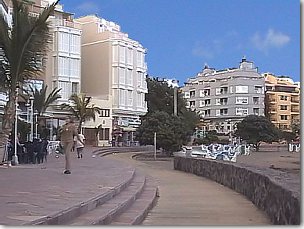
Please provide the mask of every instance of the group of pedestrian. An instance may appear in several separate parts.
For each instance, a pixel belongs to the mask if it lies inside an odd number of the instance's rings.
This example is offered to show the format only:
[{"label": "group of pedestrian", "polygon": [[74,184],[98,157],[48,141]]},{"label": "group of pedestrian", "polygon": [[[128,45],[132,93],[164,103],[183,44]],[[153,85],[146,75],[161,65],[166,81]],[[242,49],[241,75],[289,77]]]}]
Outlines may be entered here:
[{"label": "group of pedestrian", "polygon": [[[38,164],[42,163],[47,160],[47,147],[48,143],[47,139],[40,139],[36,138],[31,141],[26,141],[24,142],[20,141],[20,133],[18,133],[16,139],[13,139],[11,135],[6,145],[6,155],[5,153],[6,160],[4,157],[3,160],[12,161],[13,155],[17,154],[19,164],[34,164],[38,163]],[[16,153],[15,150],[15,140],[16,142]]]},{"label": "group of pedestrian", "polygon": [[[47,139],[36,139],[22,143],[19,142],[20,136],[20,132],[15,140],[10,138],[7,144],[5,149],[6,153],[3,158],[3,160],[12,161],[15,151],[14,146],[16,141],[17,148],[17,152],[18,159],[20,164],[25,163],[31,163],[35,164],[38,163],[42,163],[47,160],[48,150],[47,151],[48,143]],[[66,123],[59,129],[60,139],[60,145],[63,149],[63,153],[65,156],[65,167],[64,174],[71,174],[71,152],[77,150],[77,158],[83,158],[83,151],[85,144],[85,136],[78,131],[76,126],[72,117],[66,117]]]}]

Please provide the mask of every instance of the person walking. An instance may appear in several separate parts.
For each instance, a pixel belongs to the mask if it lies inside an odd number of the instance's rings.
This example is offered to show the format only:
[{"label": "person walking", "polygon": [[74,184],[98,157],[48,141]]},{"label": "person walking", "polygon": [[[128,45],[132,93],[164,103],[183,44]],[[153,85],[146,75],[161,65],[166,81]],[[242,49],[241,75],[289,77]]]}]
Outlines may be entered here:
[{"label": "person walking", "polygon": [[71,158],[70,154],[71,155],[72,148],[74,144],[74,136],[77,136],[78,139],[78,136],[77,127],[75,126],[74,121],[72,117],[67,117],[65,121],[67,122],[61,127],[60,131],[60,144],[62,145],[65,156],[65,167],[64,174],[71,174],[71,164],[70,162]]},{"label": "person walking", "polygon": [[77,137],[75,147],[77,151],[77,154],[78,158],[82,158],[83,157],[82,153],[84,148],[84,144],[86,144],[84,142],[85,138],[83,134],[79,133],[78,135],[78,139]]}]

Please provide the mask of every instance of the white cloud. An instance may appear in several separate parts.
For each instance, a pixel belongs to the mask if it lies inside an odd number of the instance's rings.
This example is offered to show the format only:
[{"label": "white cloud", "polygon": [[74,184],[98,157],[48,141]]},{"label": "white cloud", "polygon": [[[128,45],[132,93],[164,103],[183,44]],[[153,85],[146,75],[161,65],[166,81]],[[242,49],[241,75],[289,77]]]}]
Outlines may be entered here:
[{"label": "white cloud", "polygon": [[221,50],[222,42],[219,40],[214,40],[211,42],[196,42],[193,49],[192,50],[192,54],[195,56],[201,57],[209,59],[215,58],[214,57],[221,52]]},{"label": "white cloud", "polygon": [[274,29],[269,29],[267,33],[264,37],[259,34],[258,32],[254,34],[254,35],[251,39],[252,42],[256,48],[264,52],[266,52],[271,48],[279,48],[284,46],[289,43],[290,39],[291,38],[287,35],[282,33],[283,32],[272,30]]},{"label": "white cloud", "polygon": [[94,2],[90,1],[86,1],[76,6],[76,9],[82,13],[80,14],[94,14],[98,12],[99,8],[99,6]]}]

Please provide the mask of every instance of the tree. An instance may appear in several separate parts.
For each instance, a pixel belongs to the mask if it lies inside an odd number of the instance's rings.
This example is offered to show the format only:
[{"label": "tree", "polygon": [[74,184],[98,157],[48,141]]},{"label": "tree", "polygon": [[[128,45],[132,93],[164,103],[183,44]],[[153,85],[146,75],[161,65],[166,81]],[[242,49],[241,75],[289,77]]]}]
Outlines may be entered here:
[{"label": "tree", "polygon": [[280,135],[279,134],[280,132],[277,127],[274,126],[266,117],[262,116],[252,115],[248,115],[250,116],[245,117],[241,122],[237,124],[236,136],[238,136],[247,141],[247,143],[252,144],[253,144],[254,149],[255,148],[258,152],[261,142],[273,143],[271,142],[279,140]]},{"label": "tree", "polygon": [[197,138],[194,140],[194,144],[201,145],[201,144],[208,145],[212,143],[219,143],[219,139],[216,133],[216,131],[209,131],[205,133],[205,137],[201,138]]},{"label": "tree", "polygon": [[49,106],[62,97],[61,96],[59,93],[60,92],[62,88],[58,89],[59,88],[54,88],[47,96],[47,90],[48,86],[47,85],[43,85],[41,89],[39,91],[36,87],[34,90],[31,86],[30,88],[31,92],[30,92],[33,96],[34,99],[33,104],[34,110],[37,111],[38,115],[38,116],[42,116],[46,111]]},{"label": "tree", "polygon": [[[168,83],[164,81],[160,82],[154,79],[148,78],[147,79],[148,92],[146,95],[146,99],[148,108],[148,112],[146,116],[142,117],[142,122],[147,117],[157,112],[164,112],[168,114],[171,120],[174,112],[173,106],[174,102],[173,94],[174,96],[174,88],[168,86]],[[177,96],[178,104],[177,102],[178,118],[179,122],[182,122],[183,130],[183,139],[180,140],[185,144],[189,141],[199,121],[199,116],[195,112],[191,111],[186,108],[186,102],[182,96],[181,92],[178,90]],[[154,132],[150,133],[152,137],[153,142],[153,136]],[[150,129],[148,127],[147,131]]]},{"label": "tree", "polygon": [[12,0],[13,11],[12,16],[12,27],[10,28],[2,14],[0,14],[0,65],[2,65],[0,72],[0,82],[2,87],[8,95],[8,101],[4,109],[4,113],[2,125],[2,139],[5,143],[12,130],[13,123],[15,119],[15,105],[17,94],[17,88],[26,80],[41,76],[39,75],[44,71],[45,62],[45,58],[47,54],[49,44],[52,38],[49,29],[48,18],[53,13],[58,1],[55,2],[48,7],[47,6],[38,17],[30,16],[27,5],[22,0]]},{"label": "tree", "polygon": [[162,148],[168,155],[172,155],[173,152],[179,150],[182,145],[186,144],[189,139],[189,137],[185,131],[185,124],[181,118],[177,116],[171,115],[163,111],[157,111],[148,114],[142,121],[142,123],[136,132],[136,138],[141,144],[146,145],[150,145],[154,144],[154,133],[157,132],[157,147],[158,149]]},{"label": "tree", "polygon": [[93,104],[89,104],[91,103],[91,98],[93,97],[88,97],[84,94],[78,94],[80,95],[73,94],[70,98],[71,104],[64,104],[63,103],[62,108],[72,113],[72,115],[76,117],[79,121],[78,130],[80,131],[82,127],[82,122],[91,120],[91,118],[94,122],[96,117],[96,113],[100,113],[101,108],[97,107]]},{"label": "tree", "polygon": [[300,128],[300,122],[298,121],[292,121],[291,126],[292,132],[297,136],[301,135],[300,134],[300,130],[301,126]]}]

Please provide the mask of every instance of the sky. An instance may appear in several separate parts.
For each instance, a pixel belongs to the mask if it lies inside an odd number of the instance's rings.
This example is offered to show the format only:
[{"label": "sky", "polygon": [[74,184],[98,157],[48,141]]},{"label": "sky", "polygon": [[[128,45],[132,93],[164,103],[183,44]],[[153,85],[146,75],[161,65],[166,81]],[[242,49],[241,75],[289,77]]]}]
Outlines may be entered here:
[{"label": "sky", "polygon": [[120,25],[122,31],[128,34],[130,38],[139,42],[147,49],[146,61],[148,66],[148,74],[152,76],[179,80],[181,86],[189,77],[195,77],[203,68],[205,64],[217,70],[238,67],[243,55],[248,60],[253,62],[258,69],[259,73],[269,72],[279,76],[289,76],[296,81],[300,81],[300,0],[295,0],[60,0],[66,12],[75,13],[74,18],[90,14],[95,14],[107,20],[112,21]]}]

